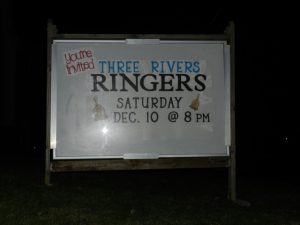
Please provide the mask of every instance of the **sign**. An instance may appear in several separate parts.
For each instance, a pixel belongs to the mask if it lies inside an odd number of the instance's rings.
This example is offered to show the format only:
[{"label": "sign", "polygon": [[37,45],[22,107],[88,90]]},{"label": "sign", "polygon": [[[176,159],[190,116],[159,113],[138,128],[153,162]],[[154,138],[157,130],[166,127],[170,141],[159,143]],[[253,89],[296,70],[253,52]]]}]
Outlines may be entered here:
[{"label": "sign", "polygon": [[54,151],[54,159],[85,159],[118,158],[132,159],[172,157],[227,156],[230,143],[230,111],[229,107],[230,103],[229,79],[230,75],[230,50],[225,41],[162,41],[153,39],[107,41],[99,40],[54,40],[52,46],[51,79],[51,147]]}]

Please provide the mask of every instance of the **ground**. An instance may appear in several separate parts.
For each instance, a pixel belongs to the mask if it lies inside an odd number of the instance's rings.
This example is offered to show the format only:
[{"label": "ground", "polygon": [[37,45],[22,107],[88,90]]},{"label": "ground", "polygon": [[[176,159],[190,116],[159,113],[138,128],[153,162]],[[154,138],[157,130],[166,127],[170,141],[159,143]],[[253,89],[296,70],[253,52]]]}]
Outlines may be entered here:
[{"label": "ground", "polygon": [[13,159],[1,163],[0,176],[0,224],[28,224],[32,225],[39,224],[71,225],[122,224],[161,224],[165,225],[184,224],[190,225],[194,224],[235,225],[246,224],[300,225],[300,186],[299,181],[287,178],[273,176],[269,178],[264,176],[238,175],[237,186],[238,198],[249,202],[251,207],[243,207],[227,200],[227,177],[225,169],[169,170],[135,171],[129,171],[86,173],[59,173],[52,176],[53,186],[49,187],[43,184],[43,162],[39,159],[25,159]]}]

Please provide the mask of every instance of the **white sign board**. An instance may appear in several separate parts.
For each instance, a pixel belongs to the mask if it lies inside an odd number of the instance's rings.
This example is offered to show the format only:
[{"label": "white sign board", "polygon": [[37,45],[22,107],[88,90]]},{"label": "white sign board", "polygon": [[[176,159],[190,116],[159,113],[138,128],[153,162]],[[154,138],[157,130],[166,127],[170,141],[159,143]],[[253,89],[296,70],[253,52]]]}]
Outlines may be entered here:
[{"label": "white sign board", "polygon": [[54,151],[54,159],[58,159],[137,158],[181,157],[222,156],[227,156],[230,137],[229,116],[230,93],[229,89],[230,67],[230,50],[225,41],[165,41],[144,39],[134,40],[113,41],[107,40],[54,40],[52,47],[51,78],[51,147]]}]

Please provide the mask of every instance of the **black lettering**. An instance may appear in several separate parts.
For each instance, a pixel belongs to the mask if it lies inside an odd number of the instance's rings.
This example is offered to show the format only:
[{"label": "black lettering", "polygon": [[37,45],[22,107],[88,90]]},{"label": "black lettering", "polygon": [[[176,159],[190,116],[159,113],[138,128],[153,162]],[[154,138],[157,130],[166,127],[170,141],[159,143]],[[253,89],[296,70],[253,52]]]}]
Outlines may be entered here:
[{"label": "black lettering", "polygon": [[134,102],[134,108],[137,109],[137,108],[139,97],[134,97],[132,98]]},{"label": "black lettering", "polygon": [[197,85],[195,85],[195,90],[200,91],[204,91],[206,87],[207,86],[203,83],[204,82],[199,79],[202,78],[204,79],[202,80],[206,80],[206,75],[202,74],[199,74],[195,76],[195,83],[196,81]]},{"label": "black lettering", "polygon": [[121,114],[118,112],[114,112],[114,122],[117,123],[119,122],[121,118]]},{"label": "black lettering", "polygon": [[120,109],[121,108],[123,108],[123,98],[118,98],[117,100],[118,104],[115,106]]},{"label": "black lettering", "polygon": [[122,121],[123,123],[127,123],[127,114],[129,113],[125,112],[123,112],[121,113],[122,117]]},{"label": "black lettering", "polygon": [[[159,91],[173,91],[174,87],[173,89],[172,82],[174,78],[174,74],[159,74],[161,78],[161,89],[160,87]],[[168,81],[166,81],[167,76],[168,77],[171,77],[172,79]],[[166,84],[167,85],[171,86],[168,88],[166,88]]]},{"label": "black lettering", "polygon": [[138,91],[138,76],[139,78],[140,74],[133,74],[133,75],[135,78],[135,83],[126,76],[126,74],[119,73],[121,74],[119,74],[122,78],[122,89],[119,90],[122,91],[129,91],[124,87],[126,86],[125,83],[129,84],[129,86],[131,86],[137,93]]},{"label": "black lettering", "polygon": [[175,106],[174,105],[173,98],[170,98],[168,105],[168,108],[174,108]]},{"label": "black lettering", "polygon": [[160,97],[160,108],[165,108],[167,104],[167,99],[164,97]]},{"label": "black lettering", "polygon": [[151,108],[158,108],[157,104],[158,102],[158,98],[154,97],[151,97],[152,104]]},{"label": "black lettering", "polygon": [[176,91],[184,91],[184,88],[183,90],[182,85],[186,88],[186,90],[190,91],[194,91],[193,90],[188,84],[190,80],[190,76],[186,74],[176,74],[176,75],[178,78],[178,85]]},{"label": "black lettering", "polygon": [[126,100],[125,107],[123,108],[128,109],[128,108],[131,109],[131,105],[130,100],[128,97]]},{"label": "black lettering", "polygon": [[111,87],[110,91],[118,91],[118,89],[116,87],[116,76],[119,74],[110,74],[110,75],[112,82],[112,89]]},{"label": "black lettering", "polygon": [[147,74],[143,76],[140,81],[140,84],[143,89],[147,91],[153,91],[157,90],[157,88],[158,82],[153,82],[155,81],[149,82],[152,84],[152,88],[147,88],[145,85],[145,79],[149,77],[155,78],[153,79],[156,80],[156,75],[152,74]]},{"label": "black lettering", "polygon": [[[99,86],[105,91],[109,91],[109,89],[104,86],[104,81],[105,83],[106,79],[105,75],[101,74],[91,74],[91,75],[93,78],[93,89],[91,91],[93,92],[100,91],[98,87]],[[101,81],[100,81],[96,78],[101,78]]]},{"label": "black lettering", "polygon": [[136,113],[134,112],[130,112],[129,115],[129,121],[132,123],[136,123],[137,121],[135,118]]}]

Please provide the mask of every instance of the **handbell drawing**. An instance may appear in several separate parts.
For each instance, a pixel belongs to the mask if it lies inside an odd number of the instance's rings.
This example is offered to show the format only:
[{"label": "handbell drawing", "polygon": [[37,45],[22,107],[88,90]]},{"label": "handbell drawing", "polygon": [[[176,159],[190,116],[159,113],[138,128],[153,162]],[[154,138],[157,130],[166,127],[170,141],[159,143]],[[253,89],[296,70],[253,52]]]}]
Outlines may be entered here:
[{"label": "handbell drawing", "polygon": [[95,121],[107,119],[109,117],[106,114],[105,109],[102,105],[98,103],[98,100],[96,96],[93,98],[95,105],[93,109],[93,117]]},{"label": "handbell drawing", "polygon": [[198,97],[191,101],[193,102],[191,104],[190,107],[191,108],[196,111],[196,109],[197,111],[200,105],[199,96],[199,94],[196,96]]}]

